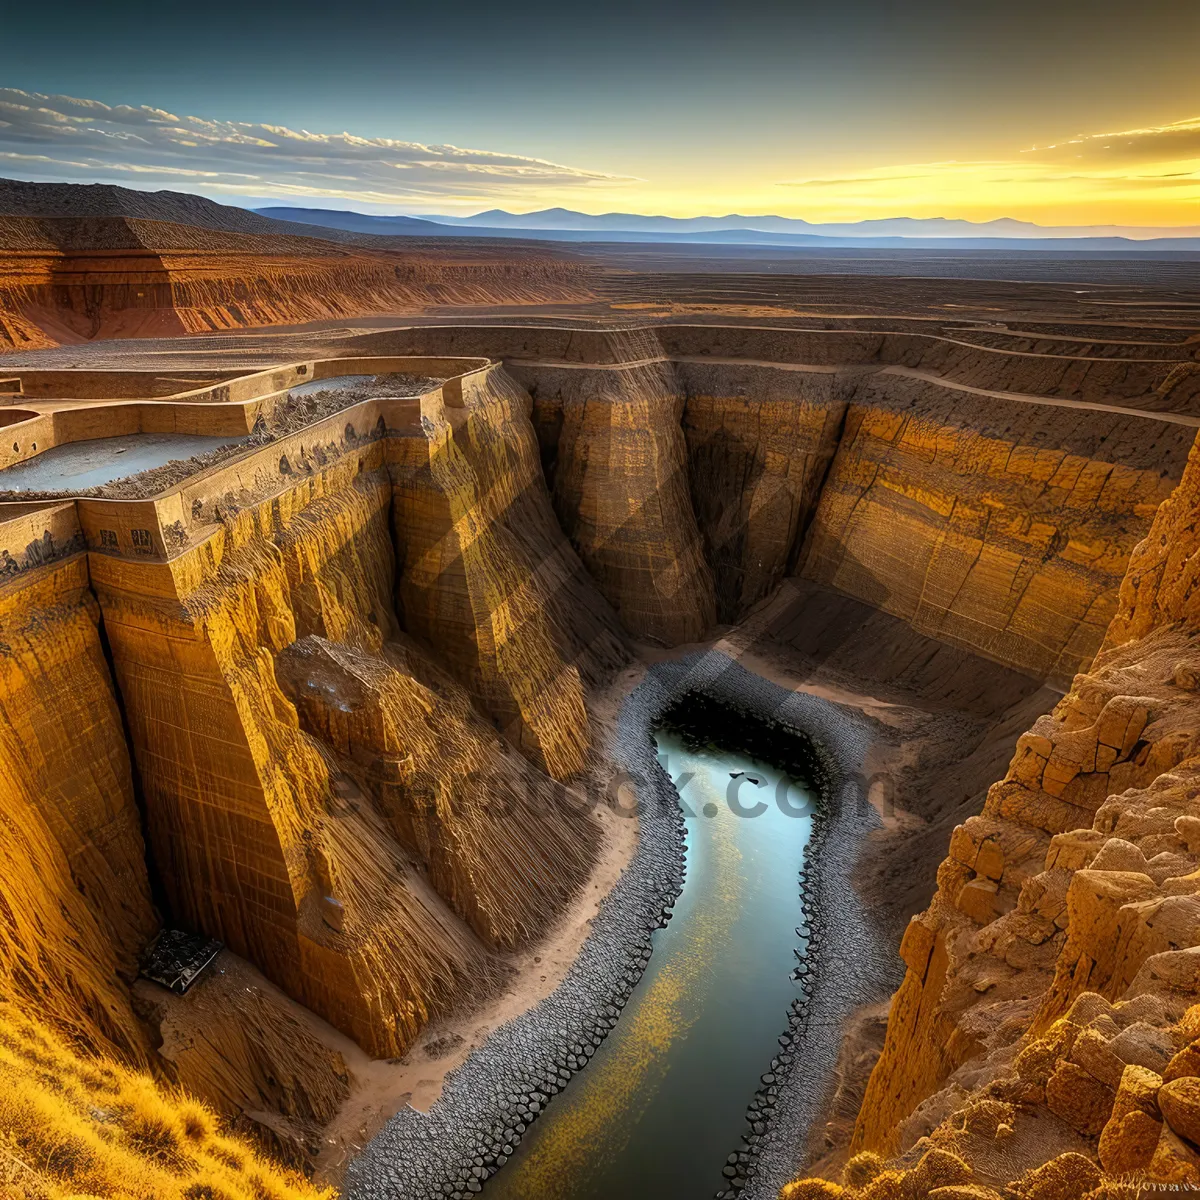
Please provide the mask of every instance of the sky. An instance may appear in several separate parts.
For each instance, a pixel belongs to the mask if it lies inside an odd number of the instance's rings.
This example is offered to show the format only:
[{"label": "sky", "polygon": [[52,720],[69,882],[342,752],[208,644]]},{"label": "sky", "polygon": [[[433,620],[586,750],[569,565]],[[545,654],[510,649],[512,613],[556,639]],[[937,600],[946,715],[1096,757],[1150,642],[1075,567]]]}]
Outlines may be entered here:
[{"label": "sky", "polygon": [[771,213],[823,222],[898,216],[1025,219],[1046,225],[1200,226],[1200,5],[1179,0],[810,0],[542,2],[372,3],[163,3],[67,0],[55,5],[11,4],[2,16],[6,50],[0,82],[0,176],[195,191],[227,203],[277,203],[378,212],[466,214],[494,207],[520,212],[559,205],[593,213],[617,211],[679,216]]}]

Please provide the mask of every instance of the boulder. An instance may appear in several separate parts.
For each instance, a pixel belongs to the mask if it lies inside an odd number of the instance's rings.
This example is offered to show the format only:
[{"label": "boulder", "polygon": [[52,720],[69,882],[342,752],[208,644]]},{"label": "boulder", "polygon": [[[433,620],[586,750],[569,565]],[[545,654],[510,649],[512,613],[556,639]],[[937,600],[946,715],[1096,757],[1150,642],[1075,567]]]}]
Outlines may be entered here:
[{"label": "boulder", "polygon": [[1183,1077],[1163,1085],[1158,1094],[1158,1104],[1167,1123],[1176,1133],[1194,1143],[1200,1143],[1200,1077]]}]

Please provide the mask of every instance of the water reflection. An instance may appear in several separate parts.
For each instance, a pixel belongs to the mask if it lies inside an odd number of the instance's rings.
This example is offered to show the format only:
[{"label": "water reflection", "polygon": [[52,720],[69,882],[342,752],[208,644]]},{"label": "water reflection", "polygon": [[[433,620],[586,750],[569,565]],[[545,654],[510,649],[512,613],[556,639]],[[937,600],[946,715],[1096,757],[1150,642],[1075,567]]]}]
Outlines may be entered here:
[{"label": "water reflection", "polygon": [[688,878],[671,923],[655,934],[653,958],[615,1028],[587,1067],[554,1099],[511,1160],[483,1189],[487,1200],[611,1200],[615,1197],[696,1200],[719,1189],[726,1156],[738,1147],[746,1109],[774,1052],[797,986],[791,979],[798,928],[804,921],[796,877],[812,827],[805,789],[767,764],[734,753],[689,750],[675,734],[657,733],[660,760],[678,789],[687,824]]}]

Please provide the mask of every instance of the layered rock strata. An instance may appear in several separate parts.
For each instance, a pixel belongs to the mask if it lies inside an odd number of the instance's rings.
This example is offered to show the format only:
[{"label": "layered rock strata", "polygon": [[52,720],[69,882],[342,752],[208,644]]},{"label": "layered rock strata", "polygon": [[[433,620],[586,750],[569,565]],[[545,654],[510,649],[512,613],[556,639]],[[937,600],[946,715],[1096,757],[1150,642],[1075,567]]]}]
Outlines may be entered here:
[{"label": "layered rock strata", "polygon": [[[9,953],[0,956],[0,997],[102,1057],[114,1054],[236,1115],[238,1126],[300,1163],[321,1150],[320,1130],[350,1092],[350,1072],[295,999],[380,1057],[401,1055],[427,1020],[484,991],[507,969],[499,957],[543,934],[588,874],[600,829],[579,799],[519,753],[489,722],[481,679],[498,680],[522,702],[528,736],[506,729],[532,758],[574,776],[593,760],[586,695],[626,660],[621,630],[557,526],[539,473],[528,399],[496,370],[429,387],[425,402],[404,396],[361,402],[206,471],[155,500],[92,500],[54,506],[8,505],[0,609],[0,749],[8,762],[11,894],[0,889]],[[129,992],[139,954],[156,931],[128,753],[135,759],[153,864],[171,924],[203,931],[227,943],[218,965],[182,999],[143,982]],[[402,627],[396,608],[398,578],[410,612],[435,612],[445,579],[468,587],[464,624],[436,632],[474,695]],[[398,537],[407,570],[398,572],[391,522],[415,472],[436,500],[405,531],[461,552],[440,579],[415,580],[413,539]],[[106,653],[121,687],[119,706]]]},{"label": "layered rock strata", "polygon": [[[482,948],[416,877],[373,806],[337,794],[337,772],[303,731],[275,676],[274,656],[309,632],[375,650],[393,623],[389,600],[388,486],[378,443],[364,459],[354,456],[273,502],[241,511],[204,544],[161,566],[107,559],[93,566],[146,798],[150,842],[173,908],[185,925],[216,936],[298,999],[380,1055],[400,1053],[432,1010],[487,969]],[[388,965],[399,960],[408,964],[402,980]]]},{"label": "layered rock strata", "polygon": [[[1056,333],[1087,335],[1058,345],[1030,347],[1021,336],[994,334],[995,346],[980,339],[977,319],[969,330],[952,320],[908,321],[902,316],[862,319],[813,315],[804,319],[803,328],[745,323],[655,324],[652,333],[662,354],[679,368],[686,363],[791,365],[828,373],[843,368],[867,369],[889,379],[917,375],[945,381],[959,390],[1046,397],[1059,402],[1200,416],[1200,366],[1188,344],[1189,326],[1164,331],[1140,322],[1135,326],[1057,324]],[[357,353],[486,355],[522,364],[536,361],[610,365],[630,358],[610,331],[569,326],[545,327],[512,324],[481,326],[427,326],[360,335],[352,341]],[[1140,337],[1154,339],[1130,354],[1130,344]],[[627,331],[637,337],[644,336],[647,326]]]},{"label": "layered rock strata", "polygon": [[419,425],[424,434],[390,442],[394,518],[399,550],[399,600],[406,629],[438,648],[449,667],[524,754],[556,778],[564,779],[584,769],[592,742],[584,700],[587,689],[607,680],[626,657],[623,632],[555,521],[541,472],[528,395],[495,369],[483,389],[448,390],[423,398]]},{"label": "layered rock strata", "polygon": [[[199,1186],[219,1185],[229,1194],[249,1194],[251,1187],[276,1200],[317,1200],[317,1190],[277,1169],[238,1139],[224,1134],[217,1113],[172,1089],[129,989],[142,949],[159,927],[151,896],[125,732],[98,625],[100,613],[88,585],[87,556],[72,504],[6,519],[0,529],[4,569],[0,592],[0,902],[0,1128],[4,1131],[2,1177],[13,1196],[46,1197],[88,1191],[188,1200]],[[226,1067],[246,1107],[261,1108],[267,1089],[248,1086],[235,1063]],[[205,1086],[192,1086],[191,1093],[220,1104],[222,1097]]]},{"label": "layered rock strata", "polygon": [[72,505],[6,523],[5,579],[0,586],[0,776],[3,780],[0,903],[4,920],[0,948],[0,997],[17,1001],[30,1017],[53,1023],[74,1038],[98,1050],[118,1050],[141,1062],[147,1045],[131,1009],[125,983],[133,976],[140,951],[156,929],[125,737],[98,630],[98,611],[88,587],[87,561]]},{"label": "layered rock strata", "polygon": [[[411,645],[400,643],[392,602],[391,483],[385,469],[383,441],[351,446],[274,498],[235,511],[206,539],[160,565],[100,557],[92,570],[114,654],[146,797],[150,837],[174,909],[188,925],[219,937],[295,997],[382,1057],[402,1052],[426,1019],[489,978],[487,947],[510,947],[540,931],[585,872],[595,843],[594,827],[555,784],[541,780],[475,716],[464,693]],[[565,713],[548,706],[568,737],[587,738],[579,670],[556,661],[577,707]],[[511,822],[491,823],[485,808],[506,795],[526,802]],[[533,703],[546,704],[531,670],[521,678]],[[493,646],[499,658],[512,654],[520,628]],[[510,572],[520,564],[508,555],[499,561]],[[534,815],[532,802],[540,795],[545,811]],[[300,715],[280,684],[284,675]],[[445,724],[457,711],[459,734]]]},{"label": "layered rock strata", "polygon": [[590,298],[587,269],[573,258],[538,247],[426,242],[408,250],[387,244],[376,250],[308,237],[247,235],[156,221],[109,217],[44,219],[0,215],[0,351],[34,349],[98,338],[144,337],[310,321],[374,313],[417,312],[432,304],[578,302]]},{"label": "layered rock strata", "polygon": [[[1094,654],[1116,609],[1115,595],[1129,555],[1180,475],[1195,429],[1192,417],[1149,417],[1148,411],[1190,407],[1185,396],[1160,405],[1168,381],[1190,364],[1075,358],[1058,363],[931,336],[671,325],[622,333],[514,328],[406,330],[354,339],[354,345],[500,353],[532,395],[543,464],[563,526],[633,633],[678,643],[713,612],[726,622],[740,619],[781,579],[792,573],[899,616],[917,631],[1063,687]],[[643,574],[665,550],[680,563],[673,628],[652,615],[661,605]],[[686,479],[692,503],[682,506],[661,465],[678,458],[679,393],[687,459],[675,474]],[[693,519],[713,577],[712,610],[704,572],[688,566]],[[669,527],[643,499],[648,493],[677,521]],[[1010,367],[1005,393],[985,391]],[[627,398],[640,389],[648,408],[630,407]],[[617,438],[622,413],[638,414]]]},{"label": "layered rock strata", "polygon": [[[402,1053],[422,1023],[495,978],[498,955],[541,934],[588,868],[597,832],[563,786],[600,756],[587,697],[625,661],[624,634],[678,643],[754,603],[793,569],[767,621],[789,643],[816,636],[790,602],[859,609],[900,648],[878,673],[922,680],[945,667],[944,705],[985,705],[972,652],[1055,680],[1098,638],[1130,549],[1180,471],[1189,424],[1095,411],[1095,437],[1072,426],[1078,410],[990,396],[978,411],[927,380],[804,367],[668,360],[654,343],[602,338],[612,370],[587,362],[513,366],[537,391],[534,401],[499,367],[485,367],[412,399],[366,402],[197,476],[154,500],[83,499],[77,502],[145,799],[149,838],[173,921],[206,929],[377,1055]],[[1131,1019],[1114,1001],[1137,978],[1104,957],[1111,945],[1173,946],[1186,913],[1172,904],[1142,932],[1124,908],[1161,899],[1142,882],[1104,880],[1119,914],[1071,924],[1068,888],[1062,934],[979,950],[999,963],[1000,980],[963,975],[956,942],[1035,901],[1025,891],[1046,868],[1054,837],[1098,821],[1114,788],[1151,787],[1184,760],[1187,723],[1138,673],[1169,621],[1187,618],[1188,594],[1151,583],[1188,577],[1188,553],[1160,560],[1144,548],[1130,573],[1131,594],[1094,676],[1032,733],[980,819],[957,834],[933,917],[905,939],[921,988],[894,1011],[898,1039],[911,1001],[918,1040],[911,1079],[890,1041],[864,1112],[888,1121],[934,1119],[919,1103],[994,1035],[974,997],[1026,1004],[1004,990],[1034,961],[1046,978],[1024,1028],[1050,1036],[1095,991]],[[243,1108],[257,1096],[284,1118],[281,1135],[304,1141],[345,1092],[319,1086],[283,1047],[309,1045],[263,990],[246,1037],[229,1042],[226,1073],[184,1048],[176,1011],[154,1015],[178,1079]],[[112,907],[100,864],[62,833],[74,889],[128,971],[140,937],[135,916]],[[1124,831],[1143,857],[1120,869],[1164,888],[1186,862]],[[1192,523],[1178,514],[1145,545],[1187,545]],[[1036,686],[999,669],[987,677],[1023,704]],[[43,735],[20,724],[31,701],[14,681],[14,743]],[[212,1031],[234,1000],[207,985]],[[125,843],[95,815],[84,839]],[[904,641],[903,630],[935,633],[942,645]],[[92,696],[95,682],[73,675],[61,685]],[[1100,856],[1073,869],[1080,879],[1109,866]],[[1078,1090],[1074,1071],[1052,1086],[1045,1096]],[[1182,663],[1185,644],[1167,639],[1160,652]],[[1088,1157],[1091,1134],[1059,1144]],[[97,700],[72,722],[101,724]],[[922,563],[923,588],[910,587],[911,559]],[[118,1018],[91,1036],[120,1039]],[[832,542],[839,521],[848,532],[844,554]],[[272,1076],[254,1044],[283,1064]],[[954,1007],[967,978],[966,1021]]]},{"label": "layered rock strata", "polygon": [[700,640],[715,621],[713,582],[690,500],[686,443],[681,429],[685,398],[651,331],[614,335],[612,350],[620,365],[600,370],[566,367],[540,369],[530,380],[557,516],[585,565],[625,626],[637,638],[671,646]]},{"label": "layered rock strata", "polygon": [[1200,1189],[1200,973],[1200,849],[1197,618],[1190,582],[1200,508],[1200,455],[1194,450],[1181,483],[1132,557],[1103,648],[1088,673],[1078,675],[1061,703],[1020,738],[1005,778],[991,788],[983,812],[956,828],[931,907],[912,921],[903,941],[906,978],[892,1002],[885,1046],[866,1091],[841,1186],[810,1179],[783,1191],[789,1197],[846,1195],[865,1199],[910,1193],[922,1180],[985,1198],[1005,1189],[1021,1198],[1135,1195],[1140,1185]]},{"label": "layered rock strata", "polygon": [[[431,886],[488,946],[509,949],[540,935],[585,874],[598,835],[568,791],[530,766],[478,713],[465,690],[409,640],[392,639],[372,653],[310,634],[285,650],[280,666],[300,715],[301,725],[327,747],[361,792],[372,796],[400,845],[417,857]],[[353,796],[355,787],[344,778],[334,788]]]},{"label": "layered rock strata", "polygon": [[1093,657],[1116,610],[1117,591],[1128,561],[1154,513],[1178,480],[1195,432],[1192,427],[1112,414],[1086,413],[994,398],[974,401],[919,380],[870,377],[856,394],[809,533],[799,574],[901,617],[919,632],[974,651],[1035,676],[1064,684]]}]

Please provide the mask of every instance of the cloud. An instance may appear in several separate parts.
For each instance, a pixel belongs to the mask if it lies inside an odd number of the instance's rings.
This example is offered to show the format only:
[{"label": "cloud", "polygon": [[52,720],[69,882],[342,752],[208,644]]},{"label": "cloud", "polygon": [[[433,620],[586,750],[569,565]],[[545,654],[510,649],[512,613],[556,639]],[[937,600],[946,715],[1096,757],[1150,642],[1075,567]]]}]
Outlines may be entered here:
[{"label": "cloud", "polygon": [[385,138],[363,138],[350,133],[325,134],[273,125],[211,120],[196,116],[180,116],[150,106],[107,105],[94,100],[0,88],[0,165],[17,174],[25,163],[41,177],[135,182],[142,187],[157,180],[176,187],[182,177],[202,181],[205,192],[284,197],[317,201],[336,197],[360,203],[392,206],[471,203],[528,197],[539,192],[612,186],[635,182],[629,177],[568,166],[536,158],[446,145],[428,145]]},{"label": "cloud", "polygon": [[1058,142],[1025,150],[1024,154],[1033,157],[1058,161],[1086,161],[1099,163],[1136,162],[1164,162],[1200,158],[1200,117],[1192,117],[1173,123],[1102,133],[1080,135]]},{"label": "cloud", "polygon": [[780,186],[820,188],[824,187],[841,188],[861,184],[874,184],[885,178],[892,181],[920,179],[927,177],[922,173],[900,174],[881,173],[876,175],[840,176],[825,178],[810,178],[791,181],[781,181]]}]

